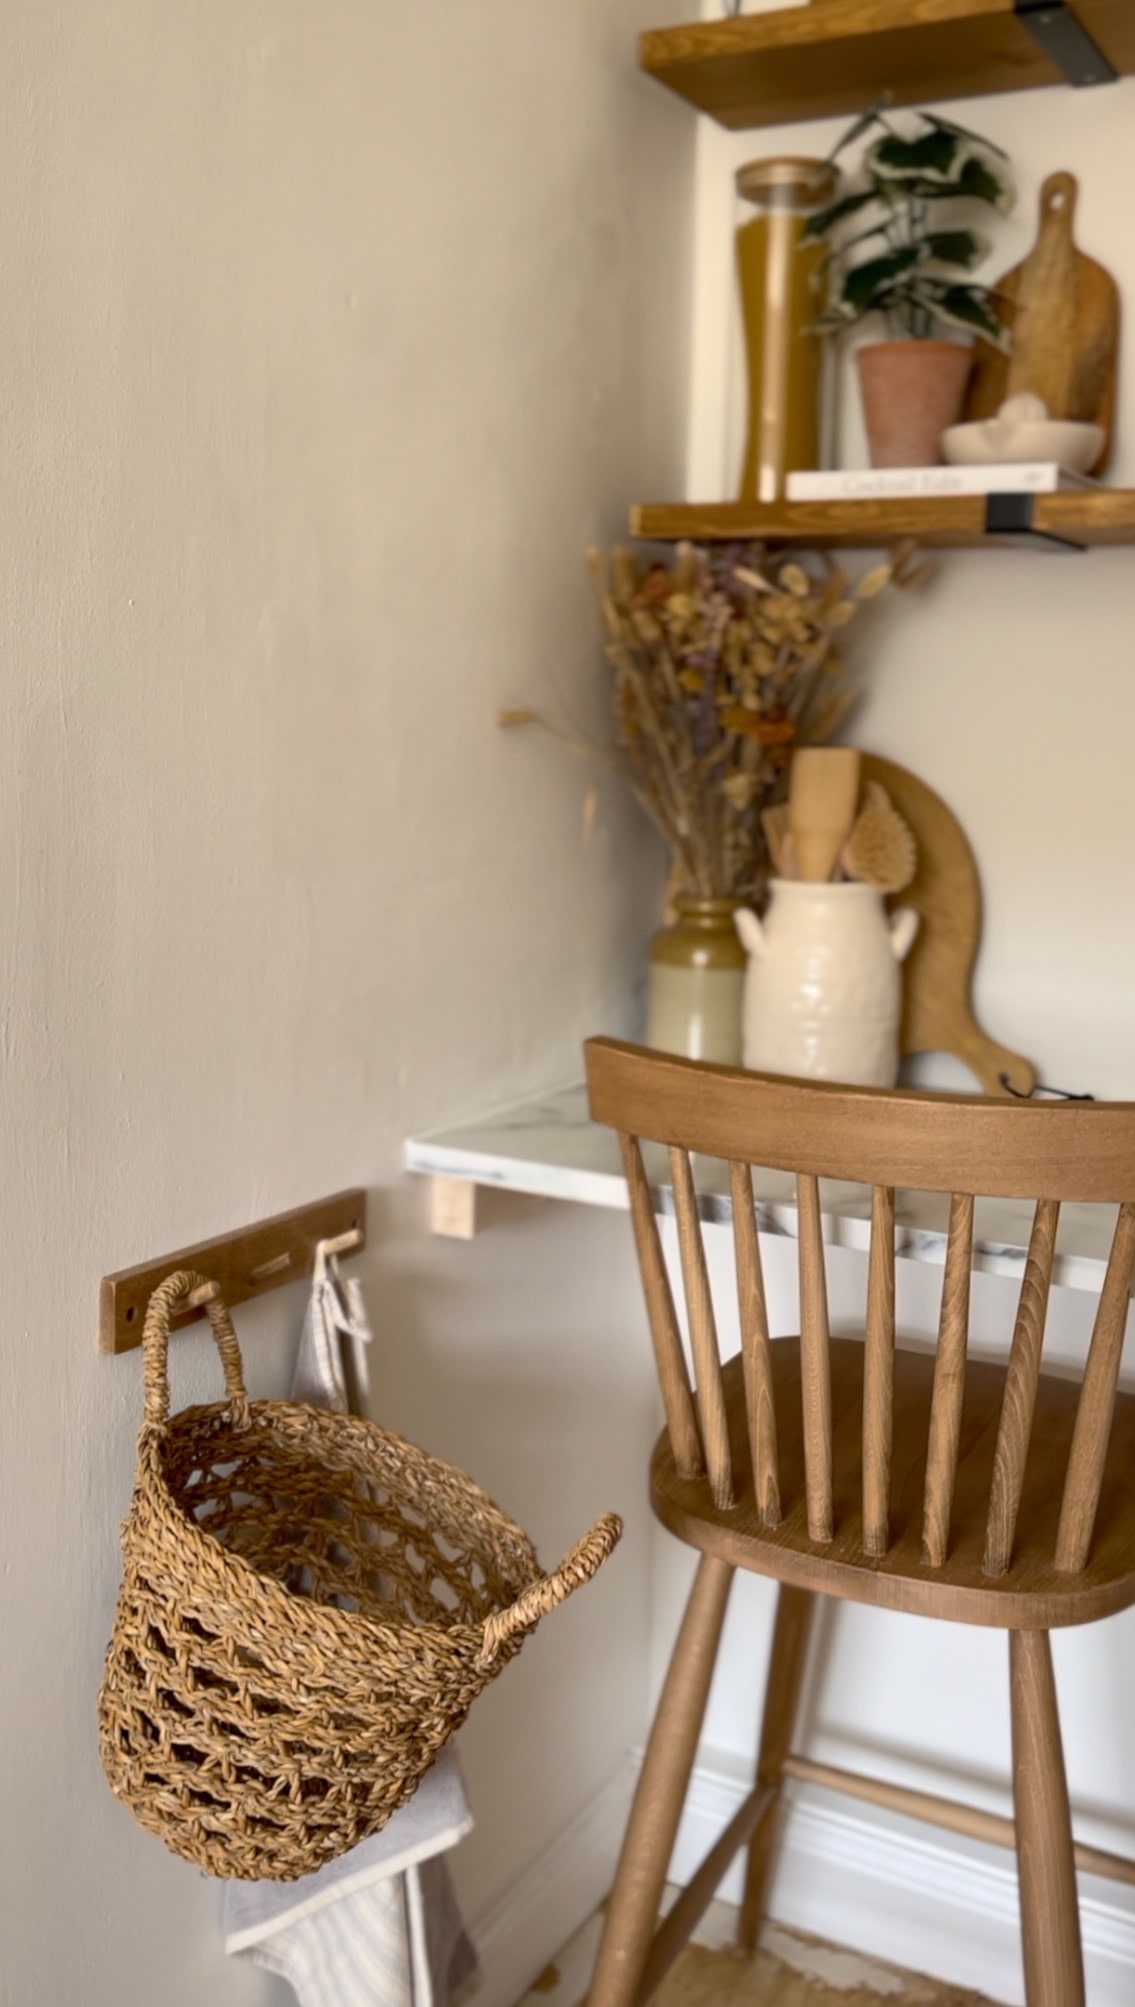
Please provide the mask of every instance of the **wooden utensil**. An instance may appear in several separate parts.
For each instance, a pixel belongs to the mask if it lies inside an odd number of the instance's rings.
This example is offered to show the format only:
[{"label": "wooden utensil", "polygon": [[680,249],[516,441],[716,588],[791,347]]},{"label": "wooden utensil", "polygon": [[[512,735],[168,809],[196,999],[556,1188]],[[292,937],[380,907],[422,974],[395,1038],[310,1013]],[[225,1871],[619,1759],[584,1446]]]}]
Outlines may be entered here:
[{"label": "wooden utensil", "polygon": [[917,849],[911,828],[894,808],[886,791],[877,781],[868,780],[864,788],[864,801],[840,854],[841,867],[849,878],[872,885],[885,894],[898,893],[911,883],[917,867]]},{"label": "wooden utensil", "polygon": [[795,876],[795,867],[788,824],[788,803],[780,803],[762,810],[761,823],[774,872],[777,877],[790,878]]},{"label": "wooden utensil", "polygon": [[903,1055],[935,1051],[951,1053],[970,1068],[988,1094],[1002,1096],[1011,1090],[1027,1096],[1036,1084],[1036,1070],[1027,1059],[992,1040],[975,1021],[970,989],[981,931],[981,889],[974,857],[966,836],[946,803],[912,772],[882,757],[862,754],[863,782],[879,782],[913,834],[917,848],[917,869],[900,902],[918,910],[922,923],[905,965],[900,1050]]},{"label": "wooden utensil", "polygon": [[855,818],[859,789],[860,755],[857,749],[838,747],[807,747],[796,752],[791,765],[788,821],[797,875],[807,882],[823,882],[830,878]]},{"label": "wooden utensil", "polygon": [[1009,355],[979,341],[965,409],[966,419],[979,420],[994,416],[1004,400],[1026,391],[1043,397],[1050,417],[1100,424],[1106,441],[1091,472],[1097,476],[1105,469],[1111,452],[1119,326],[1119,294],[1114,280],[1102,266],[1078,250],[1072,237],[1078,186],[1073,174],[1062,171],[1047,176],[1040,193],[1038,238],[1030,254],[996,283],[996,293],[1008,296],[994,305],[1013,333]]}]

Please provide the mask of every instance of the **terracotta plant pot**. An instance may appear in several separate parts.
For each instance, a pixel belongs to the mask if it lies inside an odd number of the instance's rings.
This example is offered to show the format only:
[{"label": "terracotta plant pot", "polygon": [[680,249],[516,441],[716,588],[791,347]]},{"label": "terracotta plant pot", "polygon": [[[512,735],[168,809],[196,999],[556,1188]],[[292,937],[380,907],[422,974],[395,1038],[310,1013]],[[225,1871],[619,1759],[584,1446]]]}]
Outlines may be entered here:
[{"label": "terracotta plant pot", "polygon": [[973,349],[949,340],[902,339],[863,345],[856,353],[871,462],[875,468],[937,465],[942,463],[941,433],[959,419],[974,358]]}]

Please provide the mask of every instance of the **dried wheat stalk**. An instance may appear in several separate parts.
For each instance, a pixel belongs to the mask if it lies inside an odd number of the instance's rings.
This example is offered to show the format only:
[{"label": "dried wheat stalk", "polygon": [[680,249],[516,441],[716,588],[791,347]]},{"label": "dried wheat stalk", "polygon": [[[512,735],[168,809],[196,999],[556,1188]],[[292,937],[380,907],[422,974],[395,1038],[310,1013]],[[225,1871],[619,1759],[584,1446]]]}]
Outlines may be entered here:
[{"label": "dried wheat stalk", "polygon": [[[636,796],[673,852],[672,883],[694,896],[756,898],[762,889],[769,865],[760,814],[776,796],[795,745],[822,741],[835,730],[851,702],[836,637],[854,616],[861,601],[907,576],[910,554],[904,549],[853,584],[828,555],[774,559],[756,545],[705,547],[682,543],[668,564],[616,548],[609,563],[594,549],[587,554],[600,605],[611,666],[617,747]],[[540,723],[586,751],[541,714],[525,707],[500,713],[501,724]]]}]

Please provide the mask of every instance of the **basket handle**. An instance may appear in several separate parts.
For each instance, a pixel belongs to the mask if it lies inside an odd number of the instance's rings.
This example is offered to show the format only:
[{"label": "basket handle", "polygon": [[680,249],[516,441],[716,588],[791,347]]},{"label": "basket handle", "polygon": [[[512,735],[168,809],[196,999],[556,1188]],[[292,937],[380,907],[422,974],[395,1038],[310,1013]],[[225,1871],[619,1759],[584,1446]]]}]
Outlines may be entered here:
[{"label": "basket handle", "polygon": [[[206,1285],[206,1278],[192,1271],[180,1270],[169,1274],[151,1295],[147,1309],[142,1342],[144,1365],[144,1428],[161,1430],[169,1419],[168,1343],[171,1321],[190,1293]],[[247,1427],[251,1415],[244,1381],[241,1355],[229,1311],[219,1295],[213,1294],[204,1305],[221,1359],[232,1420],[236,1427]]]},{"label": "basket handle", "polygon": [[491,1663],[506,1642],[517,1633],[534,1625],[578,1588],[591,1579],[616,1546],[622,1534],[622,1521],[616,1514],[605,1514],[570,1551],[555,1571],[540,1578],[521,1594],[511,1606],[488,1617],[484,1622],[482,1647],[477,1662],[482,1668]]}]

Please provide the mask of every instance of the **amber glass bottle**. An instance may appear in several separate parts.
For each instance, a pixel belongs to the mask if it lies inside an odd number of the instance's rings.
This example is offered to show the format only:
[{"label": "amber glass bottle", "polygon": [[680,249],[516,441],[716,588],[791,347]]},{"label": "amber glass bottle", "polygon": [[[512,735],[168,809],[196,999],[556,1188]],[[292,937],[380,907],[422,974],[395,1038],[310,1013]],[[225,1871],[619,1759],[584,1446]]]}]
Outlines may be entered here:
[{"label": "amber glass bottle", "polygon": [[749,162],[736,172],[737,193],[759,211],[736,232],[736,250],[747,358],[749,420],[739,500],[766,503],[780,499],[788,470],[819,466],[822,341],[813,328],[823,306],[817,275],[826,250],[822,242],[803,242],[803,232],[809,216],[829,201],[838,176],[831,164],[811,158],[783,157]]}]

